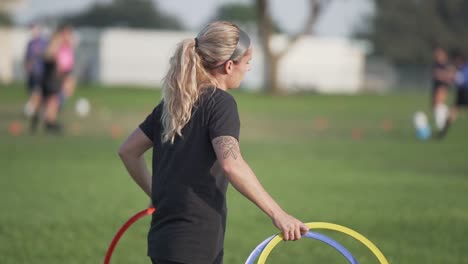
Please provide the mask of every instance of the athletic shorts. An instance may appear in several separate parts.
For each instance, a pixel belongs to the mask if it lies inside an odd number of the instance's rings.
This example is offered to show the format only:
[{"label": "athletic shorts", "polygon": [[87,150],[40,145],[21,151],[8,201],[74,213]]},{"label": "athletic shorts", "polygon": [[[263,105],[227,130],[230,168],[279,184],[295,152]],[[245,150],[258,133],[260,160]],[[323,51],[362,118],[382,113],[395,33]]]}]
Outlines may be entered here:
[{"label": "athletic shorts", "polygon": [[185,263],[175,262],[163,260],[158,260],[151,258],[152,263],[155,264],[183,264]]},{"label": "athletic shorts", "polygon": [[42,82],[41,77],[36,74],[29,74],[27,77],[27,86],[28,92],[31,92],[35,90],[39,90],[41,88]]},{"label": "athletic shorts", "polygon": [[458,89],[456,93],[455,104],[458,107],[468,107],[468,87],[465,87],[461,89]]},{"label": "athletic shorts", "polygon": [[441,82],[437,82],[439,83],[434,83],[432,87],[431,98],[431,104],[433,105],[435,101],[435,97],[438,91],[441,90],[446,90],[446,92],[449,88],[449,85]]},{"label": "athletic shorts", "polygon": [[52,62],[46,61],[44,64],[44,73],[42,81],[42,96],[46,98],[56,94],[60,91],[61,85],[60,81],[56,72],[55,63],[56,62]]}]

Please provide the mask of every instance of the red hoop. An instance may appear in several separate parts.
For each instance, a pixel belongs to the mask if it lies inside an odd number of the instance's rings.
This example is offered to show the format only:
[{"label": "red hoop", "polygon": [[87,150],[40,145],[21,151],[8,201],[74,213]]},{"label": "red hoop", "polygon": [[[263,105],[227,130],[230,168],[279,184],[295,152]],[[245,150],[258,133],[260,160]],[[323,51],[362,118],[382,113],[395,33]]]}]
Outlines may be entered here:
[{"label": "red hoop", "polygon": [[141,218],[147,215],[152,215],[156,209],[154,208],[149,208],[139,212],[130,218],[118,231],[114,237],[108,249],[104,260],[104,264],[109,264],[113,252],[117,244],[121,237],[128,228],[134,223]]}]

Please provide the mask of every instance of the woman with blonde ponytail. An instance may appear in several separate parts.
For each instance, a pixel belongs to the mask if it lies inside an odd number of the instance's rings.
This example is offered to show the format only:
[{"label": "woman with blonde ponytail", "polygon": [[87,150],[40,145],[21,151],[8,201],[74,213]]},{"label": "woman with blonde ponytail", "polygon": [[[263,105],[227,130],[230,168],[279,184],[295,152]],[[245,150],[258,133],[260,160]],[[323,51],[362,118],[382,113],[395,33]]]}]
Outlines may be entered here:
[{"label": "woman with blonde ponytail", "polygon": [[[246,72],[250,70],[250,62],[253,50],[248,35],[234,24],[227,22],[214,22],[204,27],[194,39],[182,40],[170,61],[170,66],[163,83],[163,98],[153,111],[127,139],[119,149],[119,154],[131,177],[151,199],[151,205],[156,208],[148,235],[148,254],[153,263],[162,264],[178,263],[193,264],[223,264],[223,247],[226,224],[226,189],[229,182],[240,192],[254,203],[272,219],[273,223],[283,234],[285,240],[297,240],[308,231],[307,227],[300,221],[286,213],[264,189],[249,166],[243,159],[239,146],[240,121],[235,98],[226,91],[238,87]],[[149,148],[153,148],[152,174],[147,168],[143,155]]]}]

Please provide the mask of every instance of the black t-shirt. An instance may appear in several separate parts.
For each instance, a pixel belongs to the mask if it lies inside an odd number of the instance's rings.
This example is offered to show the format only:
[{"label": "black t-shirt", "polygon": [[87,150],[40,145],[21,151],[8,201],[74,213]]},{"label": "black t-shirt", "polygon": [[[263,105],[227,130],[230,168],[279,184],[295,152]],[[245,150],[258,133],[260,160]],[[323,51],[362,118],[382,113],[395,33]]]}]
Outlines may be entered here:
[{"label": "black t-shirt", "polygon": [[152,219],[151,226],[148,236],[148,255],[153,258],[172,261],[195,264],[204,264],[221,263],[223,254],[223,248],[227,209],[225,196],[228,182],[217,160],[211,140],[220,136],[231,136],[239,140],[240,122],[236,102],[230,94],[220,89],[210,88],[202,94],[192,112],[192,117],[182,130],[182,137],[176,137],[174,143],[162,143],[162,129],[161,118],[164,102],[161,102],[139,127],[153,142],[152,173],[152,202],[156,209]]}]

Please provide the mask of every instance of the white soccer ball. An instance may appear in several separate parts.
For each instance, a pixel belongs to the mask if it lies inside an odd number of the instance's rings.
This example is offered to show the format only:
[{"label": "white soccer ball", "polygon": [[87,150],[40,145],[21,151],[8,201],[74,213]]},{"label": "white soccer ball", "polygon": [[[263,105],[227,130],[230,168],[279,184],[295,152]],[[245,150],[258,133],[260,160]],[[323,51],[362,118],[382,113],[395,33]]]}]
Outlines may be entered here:
[{"label": "white soccer ball", "polygon": [[76,114],[80,117],[86,117],[89,113],[91,109],[91,106],[89,100],[85,98],[79,98],[76,102],[75,106],[75,110]]},{"label": "white soccer ball", "polygon": [[422,140],[426,140],[430,138],[431,134],[431,130],[428,121],[428,119],[425,113],[421,111],[419,111],[414,114],[413,121],[416,131],[416,135],[418,139]]},{"label": "white soccer ball", "polygon": [[415,113],[413,119],[414,125],[416,129],[420,129],[425,127],[428,126],[428,121],[427,117],[425,113],[421,111],[419,111]]}]

